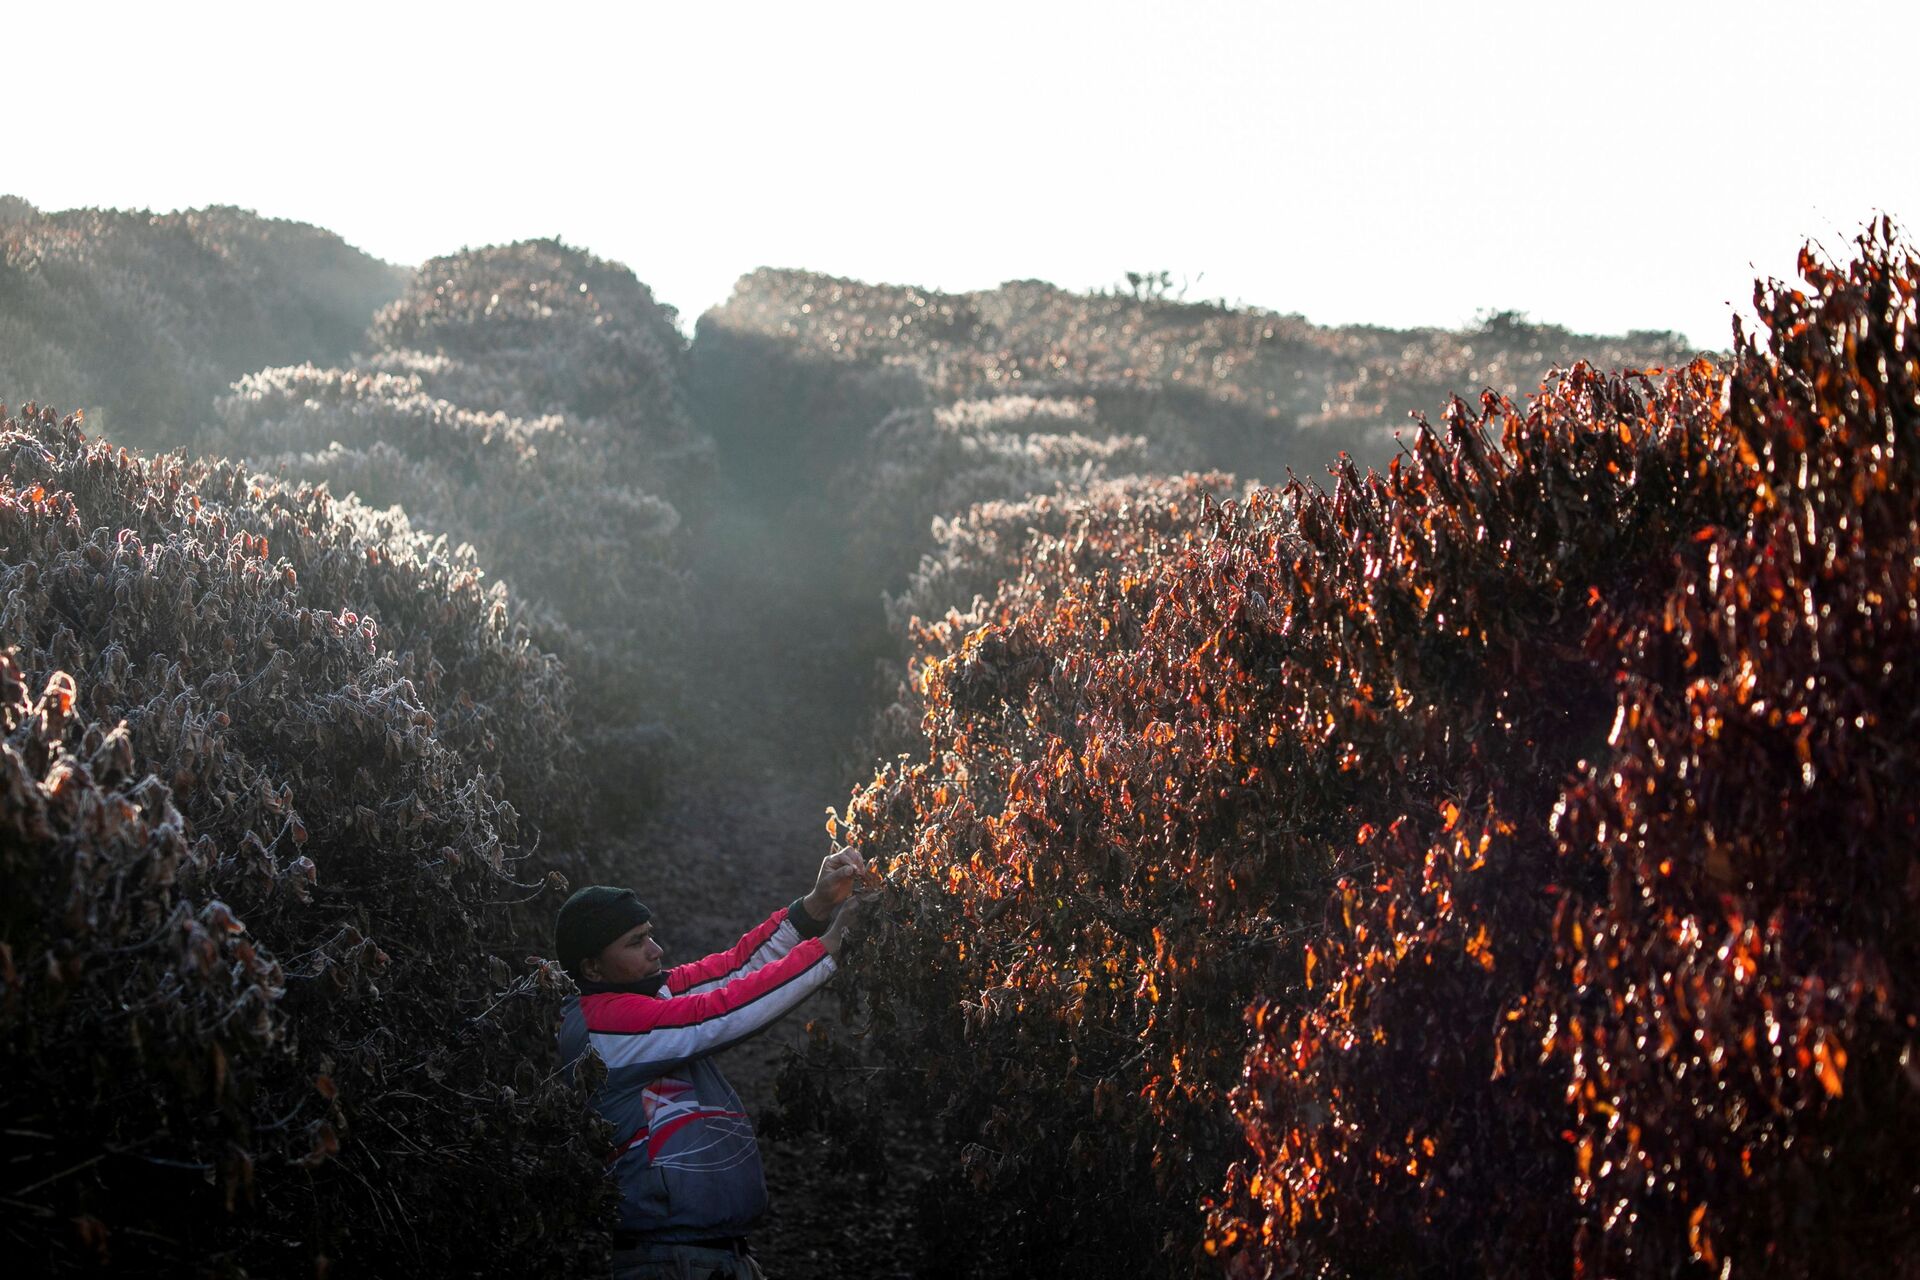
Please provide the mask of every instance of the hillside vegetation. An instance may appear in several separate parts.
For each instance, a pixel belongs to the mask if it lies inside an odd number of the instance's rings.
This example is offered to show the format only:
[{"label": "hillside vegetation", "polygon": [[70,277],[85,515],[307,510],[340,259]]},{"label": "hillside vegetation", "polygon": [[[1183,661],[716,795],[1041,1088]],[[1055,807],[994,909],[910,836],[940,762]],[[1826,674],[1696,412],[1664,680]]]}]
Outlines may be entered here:
[{"label": "hillside vegetation", "polygon": [[563,659],[580,688],[578,729],[595,761],[636,747],[638,730],[681,712],[679,682],[692,626],[685,565],[689,535],[681,509],[709,507],[715,479],[711,443],[691,422],[682,383],[687,352],[672,317],[626,269],[551,241],[530,241],[433,259],[416,272],[403,295],[374,316],[365,348],[348,366],[271,368],[244,377],[216,404],[217,425],[202,436],[203,447],[260,469],[401,511],[417,529],[473,548],[480,566],[536,609],[534,636]]},{"label": "hillside vegetation", "polygon": [[738,927],[835,842],[860,846],[879,870],[843,976],[778,1087],[792,1175],[773,1191],[821,1230],[769,1248],[782,1274],[1677,1277],[1893,1274],[1920,1250],[1915,807],[1920,267],[1889,225],[1756,295],[1765,328],[1715,361],[1663,334],[1577,335],[1501,313],[1466,331],[1319,328],[1294,315],[1018,282],[964,296],[762,269],[685,337],[634,271],[551,239],[461,251],[397,273],[316,230],[235,211],[48,214],[0,199],[0,398],[0,494],[0,1239],[47,1274],[577,1274],[604,1268],[610,1193],[585,1092],[558,1082],[551,1031],[569,981],[542,955],[568,885],[631,882],[689,938]]},{"label": "hillside vegetation", "polygon": [[193,443],[211,402],[232,380],[264,366],[344,357],[359,342],[372,311],[397,297],[408,274],[348,246],[334,233],[225,206],[173,213],[81,209],[44,214],[16,196],[0,198],[0,396],[93,411],[98,425],[110,422],[117,442],[146,449]]},{"label": "hillside vegetation", "polygon": [[1452,392],[1522,395],[1535,389],[1549,368],[1583,359],[1604,368],[1676,366],[1694,354],[1672,333],[1635,333],[1619,339],[1582,335],[1501,313],[1469,331],[1320,327],[1297,315],[1116,293],[1077,294],[1040,281],[1017,281],[977,293],[943,294],[908,286],[876,285],[803,271],[763,269],[740,279],[730,300],[699,318],[691,377],[708,423],[736,470],[756,491],[778,496],[817,477],[889,411],[1004,395],[1092,398],[1109,430],[1147,436],[1179,467],[1210,466],[1278,482],[1289,466],[1313,474],[1341,450],[1383,464],[1411,411],[1428,411]]}]

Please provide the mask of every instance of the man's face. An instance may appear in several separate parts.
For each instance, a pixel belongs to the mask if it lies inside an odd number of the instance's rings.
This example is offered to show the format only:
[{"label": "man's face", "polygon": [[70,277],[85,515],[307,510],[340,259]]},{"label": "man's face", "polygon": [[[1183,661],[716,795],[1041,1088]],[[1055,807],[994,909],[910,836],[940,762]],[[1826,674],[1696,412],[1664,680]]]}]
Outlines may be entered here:
[{"label": "man's face", "polygon": [[614,985],[630,984],[647,978],[659,972],[664,952],[653,936],[653,923],[649,922],[634,927],[604,948],[598,956],[585,961],[584,968],[589,980]]}]

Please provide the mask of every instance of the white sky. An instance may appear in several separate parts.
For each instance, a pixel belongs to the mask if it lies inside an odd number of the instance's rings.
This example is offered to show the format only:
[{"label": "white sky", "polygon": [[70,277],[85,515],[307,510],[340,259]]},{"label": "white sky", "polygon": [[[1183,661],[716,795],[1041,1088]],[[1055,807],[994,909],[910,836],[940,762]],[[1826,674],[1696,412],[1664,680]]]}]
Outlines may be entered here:
[{"label": "white sky", "polygon": [[0,140],[0,188],[50,210],[85,205],[165,210],[223,202],[321,225],[377,256],[409,264],[460,248],[549,234],[626,264],[690,322],[760,264],[961,291],[1034,276],[1076,289],[1112,285],[1128,270],[1168,270],[1197,296],[1302,312],[1319,323],[1461,324],[1482,308],[1514,308],[1583,330],[1677,328],[1702,346],[1727,346],[1729,303],[1745,305],[1755,274],[1788,275],[1802,239],[1840,245],[1877,209],[1920,233],[1920,168],[1913,151],[1911,54],[1920,44],[1920,4],[1876,0],[1465,4],[1200,0],[1075,2],[677,3],[53,5],[0,0],[9,76]]}]

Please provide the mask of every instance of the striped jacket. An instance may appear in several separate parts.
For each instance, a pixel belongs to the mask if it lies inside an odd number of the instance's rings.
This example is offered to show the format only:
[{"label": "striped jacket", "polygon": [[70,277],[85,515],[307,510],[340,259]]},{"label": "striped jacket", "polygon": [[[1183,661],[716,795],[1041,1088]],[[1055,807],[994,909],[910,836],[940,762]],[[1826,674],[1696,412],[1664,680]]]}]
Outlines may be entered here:
[{"label": "striped jacket", "polygon": [[650,992],[593,986],[566,1001],[559,1036],[561,1059],[568,1069],[591,1047],[604,1060],[609,1072],[593,1103],[615,1127],[619,1142],[609,1161],[621,1192],[620,1227],[666,1243],[745,1235],[767,1208],[761,1160],[750,1119],[711,1055],[763,1030],[830,979],[837,966],[818,938],[827,926],[812,919],[798,900],[774,913],[725,951],[667,970]]}]

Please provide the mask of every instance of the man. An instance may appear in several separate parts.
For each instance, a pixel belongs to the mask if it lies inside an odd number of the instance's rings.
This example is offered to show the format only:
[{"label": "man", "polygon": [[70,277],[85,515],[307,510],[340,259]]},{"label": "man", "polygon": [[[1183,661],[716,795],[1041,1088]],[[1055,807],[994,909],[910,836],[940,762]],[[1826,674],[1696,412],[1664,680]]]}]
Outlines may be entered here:
[{"label": "man", "polygon": [[848,898],[866,863],[858,852],[846,849],[824,858],[812,891],[771,915],[727,950],[675,968],[665,968],[650,911],[631,890],[592,885],[571,895],[556,920],[556,953],[582,992],[566,1001],[559,1037],[561,1057],[568,1070],[591,1046],[609,1069],[593,1103],[615,1125],[618,1141],[611,1167],[621,1191],[621,1217],[615,1236],[614,1280],[705,1280],[706,1276],[764,1280],[744,1241],[768,1203],[761,1161],[751,1121],[712,1056],[765,1028],[828,981],[856,904]]}]

